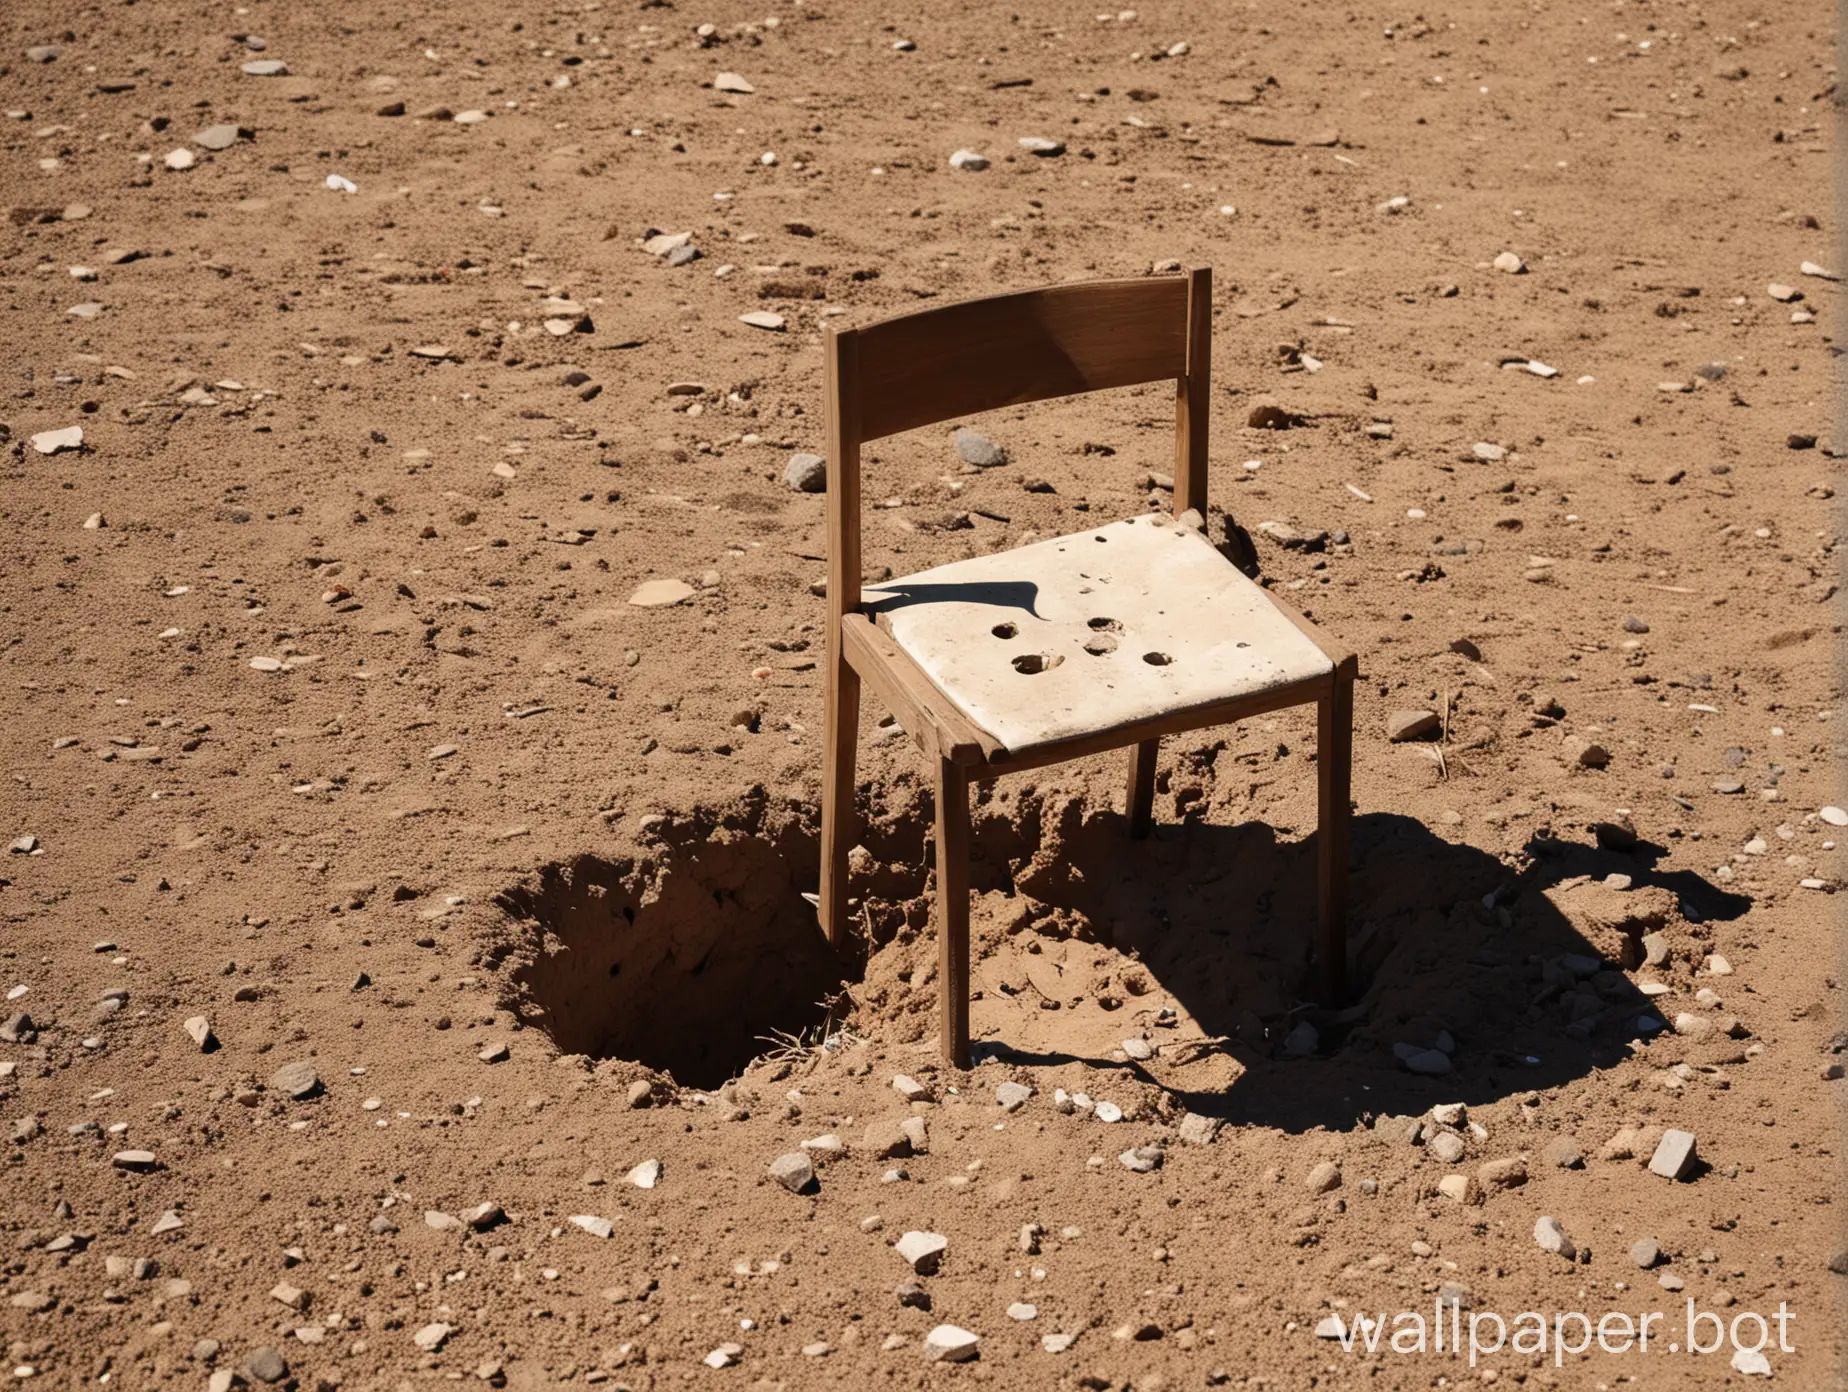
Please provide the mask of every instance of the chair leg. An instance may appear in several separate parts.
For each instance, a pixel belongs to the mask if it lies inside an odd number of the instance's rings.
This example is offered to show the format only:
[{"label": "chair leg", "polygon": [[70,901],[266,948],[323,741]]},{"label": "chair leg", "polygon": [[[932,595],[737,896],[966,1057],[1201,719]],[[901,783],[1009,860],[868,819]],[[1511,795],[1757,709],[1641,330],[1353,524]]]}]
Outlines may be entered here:
[{"label": "chair leg", "polygon": [[1152,828],[1155,779],[1160,743],[1158,738],[1136,744],[1130,749],[1126,807],[1130,837],[1140,839],[1148,836]]},{"label": "chair leg", "polygon": [[1346,991],[1346,924],[1352,740],[1353,671],[1337,669],[1330,693],[1318,702],[1318,738],[1317,742],[1319,829],[1319,921],[1316,948],[1318,993],[1324,1006],[1339,1006]]},{"label": "chair leg", "polygon": [[942,1055],[947,1065],[958,1070],[969,1067],[970,913],[969,851],[970,832],[967,772],[949,759],[939,759],[936,793],[936,852],[941,1042]]},{"label": "chair leg", "polygon": [[855,837],[855,776],[861,681],[859,675],[838,651],[829,654],[830,667],[826,693],[819,920],[828,942],[838,946],[845,940],[847,924],[848,853]]}]

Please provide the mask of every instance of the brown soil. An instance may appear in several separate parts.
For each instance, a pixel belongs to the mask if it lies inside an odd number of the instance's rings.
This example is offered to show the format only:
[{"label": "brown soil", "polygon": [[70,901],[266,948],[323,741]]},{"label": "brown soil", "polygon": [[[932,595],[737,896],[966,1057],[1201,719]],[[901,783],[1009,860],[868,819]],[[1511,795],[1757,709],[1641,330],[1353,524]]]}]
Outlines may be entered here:
[{"label": "brown soil", "polygon": [[[1421,17],[1304,5],[1155,7],[1130,20],[970,5],[806,7],[770,20],[730,5],[60,6],[7,6],[0,349],[12,366],[0,578],[4,800],[0,960],[17,1042],[0,1043],[7,1362],[57,1386],[204,1384],[215,1368],[360,1389],[478,1376],[509,1386],[1432,1386],[1481,1376],[1561,1388],[1738,1383],[1726,1355],[1531,1356],[1349,1355],[1311,1333],[1327,1314],[1428,1309],[1447,1284],[1481,1310],[1794,1310],[1778,1380],[1821,1389],[1842,1378],[1840,978],[1837,682],[1831,284],[1798,266],[1839,267],[1830,184],[1834,41],[1822,7],[1459,5]],[[1214,505],[1252,532],[1263,577],[1359,652],[1350,1009],[1307,1004],[1315,742],[1305,711],[1167,742],[1152,842],[1123,837],[1120,758],[999,781],[976,813],[976,1070],[936,1068],[928,792],[909,744],[867,711],[856,950],[836,956],[814,934],[825,502],[781,483],[790,452],[821,449],[821,331],[965,295],[1153,267],[1171,260],[1217,268]],[[881,442],[866,462],[867,564],[901,573],[1167,504],[1171,394],[1165,386],[999,413],[976,423],[1012,462],[970,470],[938,429]],[[1604,1152],[1620,1127],[1693,1130],[1701,1164],[1680,1184]],[[927,1311],[899,1304],[899,1233],[949,1238]],[[1456,1163],[1406,1138],[1435,1103],[1468,1104]],[[812,1196],[777,1187],[769,1162],[830,1132]],[[978,1360],[931,1367],[919,1349],[939,1322],[981,1335]],[[872,1149],[909,1112],[927,1121],[928,1153],[883,1159]],[[1453,1046],[1450,1077],[1407,1072],[1393,1045]],[[1388,743],[1389,716],[1442,712],[1437,741]],[[1116,1103],[1122,1123],[1058,1111],[1057,1088]],[[1533,1240],[1546,1214],[1585,1251],[1573,1265]],[[649,579],[693,586],[668,608],[626,602]],[[643,248],[654,232],[692,233],[684,265]],[[291,1100],[277,1070],[306,1059],[320,1088]],[[30,437],[77,424],[82,450],[41,454]],[[1186,1114],[1225,1124],[1208,1147],[1181,1139]],[[1132,1174],[1118,1153],[1158,1144],[1161,1168]],[[1006,1080],[1036,1089],[1018,1113],[993,1101]],[[244,133],[217,151],[191,137],[226,122]]]}]

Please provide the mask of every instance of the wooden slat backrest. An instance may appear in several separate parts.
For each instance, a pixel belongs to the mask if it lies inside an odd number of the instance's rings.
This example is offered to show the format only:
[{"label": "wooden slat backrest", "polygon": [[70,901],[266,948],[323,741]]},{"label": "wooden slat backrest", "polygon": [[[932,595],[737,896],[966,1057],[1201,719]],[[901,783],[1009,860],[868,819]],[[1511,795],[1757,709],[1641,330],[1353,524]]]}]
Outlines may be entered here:
[{"label": "wooden slat backrest", "polygon": [[856,330],[860,378],[859,438],[862,442],[945,420],[1053,397],[1187,376],[1188,281],[1183,277],[1081,283],[989,297],[903,315]]},{"label": "wooden slat backrest", "polygon": [[1063,395],[1171,379],[1175,384],[1176,420],[1174,510],[1206,515],[1211,327],[1211,271],[1197,267],[1181,277],[1088,282],[979,299],[889,319],[857,330],[829,330],[824,334],[827,420],[828,605],[827,643],[831,654],[841,653],[841,618],[861,609],[860,447],[863,442],[948,419]]}]

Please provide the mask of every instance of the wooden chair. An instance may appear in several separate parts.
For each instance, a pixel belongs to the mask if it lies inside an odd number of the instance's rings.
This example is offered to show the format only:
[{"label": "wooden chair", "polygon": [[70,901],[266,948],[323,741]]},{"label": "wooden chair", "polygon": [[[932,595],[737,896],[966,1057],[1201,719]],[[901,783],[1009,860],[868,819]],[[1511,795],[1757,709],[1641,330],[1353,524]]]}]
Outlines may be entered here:
[{"label": "wooden chair", "polygon": [[[861,684],[868,683],[936,767],[936,854],[942,1054],[953,1068],[969,1064],[969,783],[1128,746],[1127,816],[1132,837],[1149,833],[1160,737],[1313,701],[1318,707],[1319,925],[1314,954],[1319,995],[1332,1005],[1343,992],[1354,657],[1237,569],[1206,538],[1212,273],[1200,267],[1181,277],[1085,282],[967,301],[826,334],[828,522],[826,733],[819,912],[825,934],[837,943],[845,932],[848,852],[855,839],[855,771]],[[998,407],[1160,380],[1176,382],[1175,519],[1150,514],[870,586],[862,586],[859,449],[865,441]]]}]

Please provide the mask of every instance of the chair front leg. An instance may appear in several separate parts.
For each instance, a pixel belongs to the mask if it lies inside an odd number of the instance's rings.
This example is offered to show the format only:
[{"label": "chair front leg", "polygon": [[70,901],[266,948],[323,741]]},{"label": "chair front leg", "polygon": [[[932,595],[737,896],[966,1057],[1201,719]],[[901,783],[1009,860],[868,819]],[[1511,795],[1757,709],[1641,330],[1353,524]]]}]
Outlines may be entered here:
[{"label": "chair front leg", "polygon": [[1129,753],[1126,804],[1129,835],[1136,839],[1146,838],[1152,829],[1155,780],[1160,744],[1157,737],[1132,746]]},{"label": "chair front leg", "polygon": [[855,836],[855,779],[861,679],[841,651],[838,639],[828,656],[829,670],[826,692],[819,918],[827,940],[838,947],[845,940],[847,916],[848,854]]},{"label": "chair front leg", "polygon": [[1318,701],[1318,784],[1319,920],[1316,944],[1316,991],[1325,1007],[1339,1007],[1346,993],[1346,923],[1351,787],[1352,719],[1354,668],[1351,658],[1336,669],[1330,691]]},{"label": "chair front leg", "polygon": [[939,757],[936,790],[936,851],[940,1008],[940,1044],[944,1061],[955,1070],[969,1067],[970,1024],[969,1019],[970,969],[969,915],[970,909],[969,849],[970,831],[967,773],[962,766]]}]

